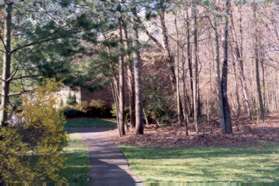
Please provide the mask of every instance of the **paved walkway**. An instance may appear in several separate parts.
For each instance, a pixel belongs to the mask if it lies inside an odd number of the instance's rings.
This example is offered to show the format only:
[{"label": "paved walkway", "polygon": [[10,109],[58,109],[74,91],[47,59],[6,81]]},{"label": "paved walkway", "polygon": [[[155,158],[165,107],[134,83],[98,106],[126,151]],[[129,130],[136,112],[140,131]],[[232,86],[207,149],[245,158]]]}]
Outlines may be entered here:
[{"label": "paved walkway", "polygon": [[143,185],[138,178],[133,175],[129,169],[128,162],[124,155],[123,155],[118,147],[110,140],[110,136],[111,132],[108,128],[93,128],[88,129],[80,129],[80,131],[74,131],[79,133],[85,141],[89,148],[90,152],[90,159],[92,167],[90,174],[91,178],[91,182],[90,185],[97,186],[126,186]]}]

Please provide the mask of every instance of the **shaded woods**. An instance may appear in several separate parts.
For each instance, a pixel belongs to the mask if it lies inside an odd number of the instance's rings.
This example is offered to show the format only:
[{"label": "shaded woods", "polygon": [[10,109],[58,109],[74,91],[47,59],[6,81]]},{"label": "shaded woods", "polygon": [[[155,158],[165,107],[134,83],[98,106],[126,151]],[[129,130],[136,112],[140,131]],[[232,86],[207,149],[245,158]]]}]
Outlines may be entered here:
[{"label": "shaded woods", "polygon": [[[157,0],[153,5],[139,4],[137,8],[139,13],[134,15],[132,24],[137,26],[136,33],[130,35],[130,39],[137,43],[138,34],[141,47],[131,59],[127,53],[123,59],[127,63],[119,63],[119,69],[124,64],[127,71],[122,71],[115,77],[119,79],[119,88],[114,89],[119,92],[118,101],[120,107],[118,119],[119,126],[123,126],[123,102],[121,96],[123,92],[131,98],[125,104],[129,110],[128,119],[130,126],[134,126],[134,109],[134,87],[138,87],[138,79],[131,75],[138,73],[138,68],[128,68],[131,62],[136,67],[141,67],[142,75],[141,80],[143,109],[141,111],[142,121],[146,124],[150,123],[158,125],[168,123],[172,125],[184,126],[188,135],[189,126],[193,126],[196,132],[207,123],[218,122],[224,133],[233,133],[233,125],[241,125],[244,117],[261,124],[265,122],[265,117],[270,113],[278,111],[278,85],[277,81],[278,45],[279,41],[278,32],[278,6],[275,1],[234,1],[230,0],[222,1],[171,1]],[[120,26],[120,39],[125,32]],[[127,89],[123,90],[123,76]],[[123,44],[123,48],[128,48],[129,44]],[[120,6],[126,7],[128,3],[124,3]],[[131,24],[123,18],[127,25]],[[137,65],[140,59],[142,65]],[[135,115],[139,114],[137,110]]]}]

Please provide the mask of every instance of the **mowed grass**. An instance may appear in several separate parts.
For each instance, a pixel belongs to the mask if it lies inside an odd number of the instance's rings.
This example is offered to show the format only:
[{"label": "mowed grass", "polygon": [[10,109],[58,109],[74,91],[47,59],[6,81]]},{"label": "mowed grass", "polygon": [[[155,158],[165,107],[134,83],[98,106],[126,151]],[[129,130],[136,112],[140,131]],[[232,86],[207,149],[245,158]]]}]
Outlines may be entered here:
[{"label": "mowed grass", "polygon": [[65,128],[82,128],[99,127],[109,127],[111,128],[116,127],[116,123],[112,120],[103,119],[81,118],[79,119],[72,119],[67,121],[65,125]]},{"label": "mowed grass", "polygon": [[63,170],[62,171],[62,175],[67,181],[69,185],[78,185],[83,186],[88,184],[90,180],[89,174],[90,168],[89,155],[89,151],[87,147],[83,142],[79,134],[75,133],[71,134],[69,134],[69,139],[67,147],[64,148],[65,162],[65,166]]},{"label": "mowed grass", "polygon": [[107,127],[112,128],[116,126],[116,125],[113,121],[102,119],[81,118],[79,119],[74,119],[67,121],[65,125],[65,129],[73,129],[71,133],[69,133],[68,141],[68,145],[64,148],[65,164],[65,168],[61,171],[62,175],[67,181],[71,185],[81,185],[79,186],[89,185],[90,178],[89,173],[91,168],[89,158],[89,150],[87,146],[84,142],[79,132],[72,132],[76,129],[82,128],[99,127]]},{"label": "mowed grass", "polygon": [[268,182],[279,181],[279,145],[265,145],[261,147],[241,148],[223,148],[217,147],[199,148],[177,149],[142,148],[130,146],[121,146],[121,149],[128,159],[131,168],[134,173],[146,182],[174,182],[178,183],[185,182]]}]

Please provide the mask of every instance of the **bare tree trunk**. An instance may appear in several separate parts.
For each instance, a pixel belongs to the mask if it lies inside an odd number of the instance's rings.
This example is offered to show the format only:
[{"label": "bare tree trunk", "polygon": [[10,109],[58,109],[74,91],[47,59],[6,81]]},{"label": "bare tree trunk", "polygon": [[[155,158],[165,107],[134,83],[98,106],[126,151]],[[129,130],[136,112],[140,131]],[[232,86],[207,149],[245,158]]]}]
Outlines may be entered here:
[{"label": "bare tree trunk", "polygon": [[197,12],[197,0],[192,0],[192,7],[193,25],[194,44],[194,67],[193,86],[193,101],[194,119],[194,123],[196,132],[198,132],[198,126],[199,118],[198,120],[199,106],[199,97],[198,72],[198,37]]},{"label": "bare tree trunk", "polygon": [[219,40],[218,23],[217,18],[214,14],[214,24],[215,42],[215,50],[216,54],[215,58],[216,64],[216,74],[217,72],[216,79],[217,86],[218,98],[219,107],[220,123],[220,127],[223,127],[224,123],[223,110],[222,91],[221,82],[221,69],[220,52],[220,45]]},{"label": "bare tree trunk", "polygon": [[[210,63],[209,66],[210,66],[209,69],[210,80],[209,84],[210,88],[209,86],[209,91],[207,91],[208,96],[207,99],[206,98],[207,102],[207,124],[210,125],[212,110],[211,112],[212,105],[212,101],[211,103],[212,96],[210,96],[209,97],[210,93],[214,92],[214,88],[217,88],[217,86],[213,86],[217,83],[212,80],[213,79],[214,79],[215,60],[208,62]],[[215,59],[214,46],[211,45],[212,55],[213,59]],[[208,30],[208,32],[209,40],[212,41],[212,35],[210,30]],[[210,44],[207,45],[210,47]],[[217,89],[217,93],[218,95],[218,91]]]},{"label": "bare tree trunk", "polygon": [[[133,41],[135,51],[133,53],[133,61],[134,73],[135,93],[135,112],[136,130],[136,134],[140,134],[140,135],[144,134],[143,112],[142,99],[141,80],[141,73],[142,63],[139,50],[139,40],[138,27],[138,23],[136,20],[134,23],[134,37],[135,35],[134,43]],[[134,13],[136,16],[136,11]]]},{"label": "bare tree trunk", "polygon": [[[260,119],[264,121],[264,108],[262,95],[260,79],[259,61],[259,59],[256,53],[255,60],[255,66],[256,78],[257,94],[258,98],[259,108],[260,116],[259,114]],[[257,50],[256,48],[256,50],[255,53]]]},{"label": "bare tree trunk", "polygon": [[[132,57],[129,53],[128,60],[129,60],[128,67],[128,77],[129,95],[129,107],[130,123],[132,128],[135,128],[135,94],[134,77],[134,73],[132,61]],[[124,31],[127,48],[132,48],[131,43],[131,42],[129,39],[127,26],[124,23],[123,28],[124,26]]]},{"label": "bare tree trunk", "polygon": [[145,109],[143,109],[143,113],[146,126],[147,125],[149,125],[149,123],[147,115],[145,111]]},{"label": "bare tree trunk", "polygon": [[117,80],[116,77],[113,77],[111,85],[112,89],[113,96],[116,112],[116,120],[118,124],[119,122],[119,114],[118,116],[119,110],[119,102],[118,102],[119,100]]},{"label": "bare tree trunk", "polygon": [[176,35],[177,36],[176,41],[177,46],[176,47],[177,52],[176,56],[177,56],[175,67],[176,65],[176,95],[177,109],[177,113],[178,125],[182,126],[182,105],[180,91],[180,54],[179,37],[177,22],[177,20],[175,17],[175,21]]},{"label": "bare tree trunk", "polygon": [[134,73],[133,66],[129,64],[128,71],[129,75],[128,73],[129,81],[129,107],[130,123],[132,128],[136,127],[135,126],[135,92],[134,77]]},{"label": "bare tree trunk", "polygon": [[119,69],[119,76],[118,74],[119,82],[119,91],[118,89],[119,95],[119,100],[118,119],[118,127],[120,137],[125,135],[125,126],[124,109],[125,105],[124,94],[125,89],[124,84],[125,84],[124,79],[124,56],[122,47],[124,47],[123,37],[123,33],[122,18],[120,18],[119,22],[119,26],[120,44],[121,44],[120,49],[120,54],[118,67]]},{"label": "bare tree trunk", "polygon": [[191,106],[190,104],[191,111],[190,115],[192,115],[194,112],[193,108],[194,102],[193,104],[194,100],[193,91],[194,93],[193,86],[193,70],[192,59],[192,55],[191,38],[191,30],[190,32],[191,28],[190,19],[189,14],[187,9],[187,20],[186,24],[187,34],[187,54],[189,73],[190,80],[191,96]]},{"label": "bare tree trunk", "polygon": [[[182,50],[181,68],[182,72],[181,76],[182,80],[182,99],[181,99],[183,115],[183,122],[185,126],[185,133],[187,137],[189,134],[188,124],[189,122],[189,115],[191,108],[191,104],[189,100],[188,101],[188,97],[186,89],[186,75],[185,71],[186,63],[186,59],[184,51],[184,47]],[[187,9],[186,16],[187,16],[186,19],[187,38],[187,48],[188,46],[189,48],[188,43],[190,44],[189,37],[188,39],[189,26],[189,20],[188,11]],[[188,48],[186,53],[188,54]],[[189,61],[189,57],[188,55],[188,59]],[[187,108],[187,104],[188,102],[188,106]],[[191,79],[190,82],[192,82]],[[191,92],[192,94],[192,89]]]},{"label": "bare tree trunk", "polygon": [[261,88],[260,71],[259,47],[259,34],[257,20],[257,4],[254,0],[253,5],[253,10],[254,24],[255,28],[254,35],[255,41],[254,39],[255,44],[254,42],[255,61],[255,66],[256,82],[257,92],[259,108],[259,115],[260,119],[264,121],[264,115],[265,115],[262,93]]},{"label": "bare tree trunk", "polygon": [[249,99],[249,91],[246,82],[246,77],[244,72],[243,57],[243,37],[242,18],[242,5],[238,5],[240,6],[239,11],[240,15],[239,22],[240,42],[240,45],[236,37],[233,15],[232,14],[230,15],[232,24],[232,31],[234,31],[234,33],[232,34],[234,42],[235,42],[235,50],[236,57],[238,61],[237,69],[239,69],[239,75],[240,83],[244,101],[244,104],[250,120],[254,119],[253,118],[253,117],[250,100]]},{"label": "bare tree trunk", "polygon": [[[186,82],[185,66],[185,60],[186,60],[184,56],[183,54],[182,63],[182,91],[183,99],[180,101],[182,101],[183,115],[183,122],[185,126],[185,133],[187,137],[189,134],[188,124],[189,122],[189,117],[187,109],[187,95],[186,88],[186,84],[185,80]],[[190,105],[190,102],[189,103]]]},{"label": "bare tree trunk", "polygon": [[[167,53],[168,60],[168,64],[171,71],[171,75],[170,75],[172,83],[173,90],[176,90],[176,102],[177,110],[178,124],[181,125],[182,123],[182,117],[181,113],[182,113],[181,99],[179,91],[179,76],[179,70],[175,69],[175,66],[179,67],[177,66],[179,62],[177,63],[176,64],[175,59],[171,52],[170,44],[169,40],[168,31],[165,21],[165,11],[164,4],[165,3],[161,4],[161,8],[159,14],[161,27],[162,29],[163,38],[165,49]],[[179,51],[179,47],[178,45],[178,49]]]},{"label": "bare tree trunk", "polygon": [[223,119],[220,119],[224,121],[223,125],[224,133],[228,134],[232,134],[231,113],[228,98],[227,91],[228,71],[228,60],[229,54],[228,56],[229,42],[229,17],[231,1],[230,0],[226,0],[226,15],[225,19],[224,38],[224,58],[222,70],[221,84],[221,88],[222,102],[223,108],[221,108],[223,111]]},{"label": "bare tree trunk", "polygon": [[4,31],[4,38],[3,36],[4,43],[5,53],[3,56],[2,77],[2,85],[1,96],[0,117],[0,126],[6,126],[7,117],[8,113],[7,109],[9,101],[10,81],[9,79],[11,75],[11,61],[12,57],[11,50],[11,42],[12,22],[12,15],[13,3],[6,3],[5,6],[5,10]]},{"label": "bare tree trunk", "polygon": [[261,62],[262,78],[263,94],[263,102],[264,112],[268,112],[268,105],[266,99],[266,91],[267,93],[266,89],[266,85],[265,76],[266,76],[265,72],[264,57],[264,51],[260,53],[262,54],[261,57]]},{"label": "bare tree trunk", "polygon": [[172,55],[170,47],[169,42],[168,30],[165,21],[165,13],[164,4],[162,4],[161,7],[161,9],[159,13],[161,27],[162,31],[163,39],[165,50],[167,54],[168,61],[168,65],[170,69],[171,72],[170,77],[172,84],[173,90],[175,90],[176,79],[175,72],[175,61],[173,55]]},{"label": "bare tree trunk", "polygon": [[239,86],[237,74],[236,65],[233,54],[232,56],[233,64],[233,70],[235,82],[235,92],[237,105],[236,108],[237,106],[236,111],[236,117],[238,121],[241,113],[241,106],[240,99],[239,90]]}]

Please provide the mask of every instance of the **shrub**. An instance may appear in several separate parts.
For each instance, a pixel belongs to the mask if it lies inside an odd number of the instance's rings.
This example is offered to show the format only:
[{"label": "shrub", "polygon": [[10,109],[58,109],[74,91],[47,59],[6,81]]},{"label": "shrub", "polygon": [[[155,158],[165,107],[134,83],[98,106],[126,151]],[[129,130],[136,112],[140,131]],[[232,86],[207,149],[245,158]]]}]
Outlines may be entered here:
[{"label": "shrub", "polygon": [[112,106],[112,108],[111,113],[113,117],[117,117],[117,108],[115,102]]},{"label": "shrub", "polygon": [[32,168],[35,173],[36,171],[36,176],[41,177],[52,180],[59,180],[59,171],[63,166],[63,157],[61,156],[61,152],[63,148],[66,144],[66,134],[64,131],[64,126],[65,120],[62,114],[56,110],[55,106],[56,102],[56,97],[51,94],[56,91],[58,87],[58,84],[52,81],[48,81],[44,86],[39,87],[31,97],[23,97],[22,114],[24,121],[24,125],[18,130],[22,136],[23,142],[25,142],[36,156],[32,156],[33,163]]},{"label": "shrub", "polygon": [[40,87],[30,96],[26,96],[22,98],[22,111],[21,115],[23,118],[23,123],[15,128],[0,128],[0,184],[1,186],[1,181],[6,183],[19,181],[22,182],[27,182],[56,181],[61,180],[60,171],[63,167],[64,159],[61,152],[66,143],[66,135],[64,131],[64,117],[55,108],[56,99],[51,93],[55,91],[58,84],[52,81],[48,81],[45,85]]},{"label": "shrub", "polygon": [[36,140],[41,142],[50,143],[51,148],[57,144],[55,142],[65,142],[64,125],[65,120],[63,116],[56,110],[55,106],[56,102],[56,98],[50,94],[57,90],[57,84],[53,82],[48,82],[43,86],[39,87],[35,92],[32,98],[28,97],[23,97],[22,114],[24,120],[24,124],[23,129],[36,130],[35,136]]},{"label": "shrub", "polygon": [[89,107],[93,107],[100,110],[105,110],[106,106],[106,103],[102,100],[99,99],[97,100],[92,99],[90,102]]},{"label": "shrub", "polygon": [[154,94],[152,95],[146,96],[144,103],[144,108],[149,119],[157,121],[161,123],[169,123],[172,117],[172,110],[168,107],[167,100],[159,94]]},{"label": "shrub", "polygon": [[111,108],[107,106],[103,100],[93,100],[89,103],[84,101],[79,104],[77,104],[73,106],[64,107],[62,110],[62,112],[67,119],[73,118],[86,117],[94,117],[107,118],[112,117],[111,112]]},{"label": "shrub", "polygon": [[31,170],[26,164],[24,160],[24,155],[28,152],[28,148],[27,145],[22,142],[21,136],[17,133],[15,129],[7,128],[0,128],[0,180],[0,184],[1,186],[1,182],[13,181],[18,179],[23,180],[29,181],[33,180],[34,176],[34,175]]},{"label": "shrub", "polygon": [[111,114],[111,108],[107,106],[105,102],[102,100],[93,100],[95,99],[91,100],[88,108],[86,114],[88,115],[86,116],[95,117],[103,117],[101,118],[108,117],[112,117]]},{"label": "shrub", "polygon": [[[145,77],[144,82],[144,100],[145,98],[143,105],[146,113],[149,120],[154,121],[156,121],[162,123],[169,123],[173,117],[173,111],[171,107],[170,106],[173,101],[172,98],[172,94],[171,92],[171,96],[168,91],[168,87],[166,87],[160,83],[158,83],[162,81],[160,78],[156,77]],[[159,85],[161,86],[154,86],[154,84]]]},{"label": "shrub", "polygon": [[86,101],[82,101],[82,102],[74,106],[75,109],[82,112],[87,112],[88,109],[90,104]]},{"label": "shrub", "polygon": [[62,112],[67,119],[75,118],[84,117],[85,117],[85,113],[84,112],[74,108],[75,107],[66,107],[62,109]]}]

